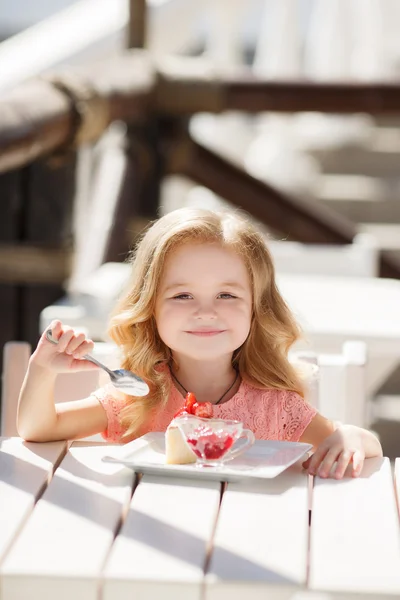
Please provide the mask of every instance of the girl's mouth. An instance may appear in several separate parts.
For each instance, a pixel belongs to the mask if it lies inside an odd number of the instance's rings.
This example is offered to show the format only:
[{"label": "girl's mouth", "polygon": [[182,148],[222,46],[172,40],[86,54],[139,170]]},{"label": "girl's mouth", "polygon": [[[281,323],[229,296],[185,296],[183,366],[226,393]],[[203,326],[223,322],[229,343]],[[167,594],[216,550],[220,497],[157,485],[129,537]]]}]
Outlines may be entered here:
[{"label": "girl's mouth", "polygon": [[191,331],[186,331],[186,333],[200,337],[208,337],[215,336],[224,332],[226,330],[195,330]]}]

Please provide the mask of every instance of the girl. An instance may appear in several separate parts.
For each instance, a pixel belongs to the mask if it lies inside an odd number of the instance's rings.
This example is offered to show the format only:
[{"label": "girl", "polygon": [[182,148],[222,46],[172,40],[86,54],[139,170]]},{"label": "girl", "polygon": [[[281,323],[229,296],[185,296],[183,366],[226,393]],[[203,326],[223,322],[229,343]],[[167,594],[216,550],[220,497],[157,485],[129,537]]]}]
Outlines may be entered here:
[{"label": "girl", "polygon": [[109,334],[122,351],[122,367],[131,370],[147,381],[151,392],[145,397],[124,396],[109,385],[82,400],[55,405],[53,395],[56,373],[95,368],[82,356],[92,350],[94,343],[57,321],[50,325],[59,345],[50,344],[43,334],[31,359],[19,400],[17,423],[19,434],[29,441],[44,441],[79,438],[101,432],[107,440],[127,442],[149,431],[164,431],[182,405],[187,391],[194,392],[199,403],[208,401],[214,404],[214,417],[240,420],[255,433],[256,438],[309,442],[317,449],[303,464],[310,474],[341,478],[351,462],[353,476],[359,476],[365,457],[382,456],[381,444],[372,433],[354,426],[333,424],[305,402],[301,378],[287,358],[289,348],[299,338],[299,329],[276,287],[272,260],[262,236],[244,219],[233,213],[219,213],[198,209],[180,209],[157,220],[140,241],[133,259],[130,282],[112,317]]}]

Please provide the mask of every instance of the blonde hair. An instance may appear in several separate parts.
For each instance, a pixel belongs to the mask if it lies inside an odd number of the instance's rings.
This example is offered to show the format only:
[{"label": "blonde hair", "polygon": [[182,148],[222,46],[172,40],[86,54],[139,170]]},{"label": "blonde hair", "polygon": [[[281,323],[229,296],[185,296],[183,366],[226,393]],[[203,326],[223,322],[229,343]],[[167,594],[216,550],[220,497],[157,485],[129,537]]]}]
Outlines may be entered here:
[{"label": "blonde hair", "polygon": [[136,373],[148,382],[150,389],[149,396],[130,398],[122,413],[122,422],[128,429],[128,434],[139,433],[150,413],[167,403],[170,390],[170,380],[159,366],[170,361],[171,353],[158,334],[154,315],[156,298],[165,260],[176,247],[186,242],[216,243],[237,253],[244,261],[249,273],[253,297],[253,314],[249,334],[243,345],[233,353],[232,363],[243,379],[259,389],[271,388],[294,391],[305,396],[300,376],[288,359],[289,348],[300,336],[300,330],[276,286],[273,262],[263,237],[246,219],[235,212],[216,212],[194,208],[185,208],[170,213],[156,221],[145,233],[131,257],[132,270],[127,289],[118,302],[110,322],[109,335],[121,349],[123,358],[122,367]]}]

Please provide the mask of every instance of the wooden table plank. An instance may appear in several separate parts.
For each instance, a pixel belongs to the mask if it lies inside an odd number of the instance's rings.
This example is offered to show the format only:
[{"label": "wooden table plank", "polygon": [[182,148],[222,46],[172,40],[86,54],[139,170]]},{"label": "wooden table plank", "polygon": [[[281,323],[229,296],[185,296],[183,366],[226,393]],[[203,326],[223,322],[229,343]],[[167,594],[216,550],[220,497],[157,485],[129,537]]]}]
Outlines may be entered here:
[{"label": "wooden table plank", "polygon": [[223,498],[214,541],[214,547],[206,579],[206,600],[224,600],[249,599],[273,598],[290,598],[295,589],[305,585],[307,573],[308,531],[308,486],[309,478],[302,469],[300,462],[272,480],[229,484]]},{"label": "wooden table plank", "polygon": [[337,592],[357,592],[361,594],[400,594],[400,532],[390,463],[388,459],[374,458],[366,461],[362,474],[358,479],[348,478],[340,481],[315,478],[313,497],[311,532],[309,588],[313,590]]},{"label": "wooden table plank", "polygon": [[23,598],[46,600],[56,598],[60,600],[97,600],[100,574],[122,517],[129,505],[134,478],[134,472],[116,465],[102,462],[101,458],[104,454],[104,445],[85,444],[81,442],[73,445],[63,460],[46,491],[37,504],[30,518],[7,557],[2,568],[2,600],[19,600]]},{"label": "wooden table plank", "polygon": [[143,600],[158,598],[165,600],[175,600],[180,597],[189,600],[200,600],[204,569],[208,549],[218,512],[220,497],[220,486],[218,482],[162,477],[144,476],[133,494],[130,510],[124,525],[113,546],[105,571],[105,577],[102,600],[130,600],[134,597]]},{"label": "wooden table plank", "polygon": [[51,478],[54,466],[60,459],[66,450],[66,443],[60,442],[45,444],[26,443],[20,438],[0,438],[0,564],[8,549],[25,521],[33,509],[35,502],[44,490]]}]

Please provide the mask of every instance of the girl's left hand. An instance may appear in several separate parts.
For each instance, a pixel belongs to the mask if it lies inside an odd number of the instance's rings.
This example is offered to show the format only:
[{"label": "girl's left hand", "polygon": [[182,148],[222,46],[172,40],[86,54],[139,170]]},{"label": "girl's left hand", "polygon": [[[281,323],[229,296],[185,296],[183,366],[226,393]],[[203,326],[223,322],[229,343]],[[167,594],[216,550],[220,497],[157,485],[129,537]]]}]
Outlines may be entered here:
[{"label": "girl's left hand", "polygon": [[[364,446],[360,428],[350,425],[342,425],[322,442],[317,448],[313,455],[306,460],[303,465],[310,475],[317,475],[324,479],[330,476],[340,480],[344,475],[349,464],[352,463],[352,477],[358,477],[363,467],[365,456]],[[337,463],[334,470],[332,471],[333,465]]]}]

